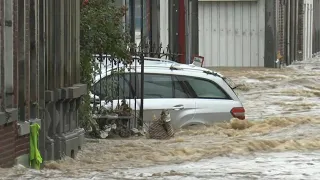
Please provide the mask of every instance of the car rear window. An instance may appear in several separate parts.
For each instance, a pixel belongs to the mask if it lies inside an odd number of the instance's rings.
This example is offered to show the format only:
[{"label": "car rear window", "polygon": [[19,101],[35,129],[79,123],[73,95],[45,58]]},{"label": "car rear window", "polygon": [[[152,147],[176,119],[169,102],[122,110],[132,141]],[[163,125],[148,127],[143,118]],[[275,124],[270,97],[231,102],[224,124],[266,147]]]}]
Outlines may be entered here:
[{"label": "car rear window", "polygon": [[179,79],[184,82],[187,86],[191,87],[195,94],[197,98],[206,98],[211,99],[209,98],[216,99],[230,99],[230,98],[220,86],[212,81],[207,80],[205,79],[194,77],[184,76],[180,76]]}]

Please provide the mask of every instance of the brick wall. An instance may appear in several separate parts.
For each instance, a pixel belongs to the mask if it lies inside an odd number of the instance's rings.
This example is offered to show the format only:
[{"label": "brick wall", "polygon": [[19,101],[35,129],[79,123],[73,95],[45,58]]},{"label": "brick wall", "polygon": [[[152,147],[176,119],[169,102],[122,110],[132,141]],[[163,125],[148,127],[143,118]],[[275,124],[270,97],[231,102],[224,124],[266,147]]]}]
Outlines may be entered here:
[{"label": "brick wall", "polygon": [[13,165],[14,164],[15,152],[15,137],[16,139],[15,132],[15,123],[8,123],[10,124],[0,126],[0,167],[8,167]]},{"label": "brick wall", "polygon": [[0,126],[0,167],[10,167],[14,165],[15,161],[16,158],[22,155],[28,154],[29,152],[29,135],[19,137],[17,131],[17,122],[13,122],[8,124]]},{"label": "brick wall", "polygon": [[280,52],[281,56],[285,57],[285,40],[286,33],[285,35],[286,27],[286,23],[287,23],[285,19],[285,15],[286,9],[285,11],[286,5],[284,0],[279,0],[275,2],[279,3],[278,4],[278,10],[277,15],[278,15],[277,19],[278,33],[278,52]]},{"label": "brick wall", "polygon": [[[14,165],[16,158],[22,155],[25,155],[29,153],[29,135],[19,136],[18,133],[17,118],[16,121],[4,125],[0,125],[0,167],[10,167]],[[18,23],[18,0],[14,0],[13,3],[13,48],[13,64],[14,68],[13,69],[14,89],[11,103],[13,103],[13,107],[17,107],[18,103],[18,87],[19,83],[18,70],[18,54],[19,50]],[[3,13],[3,9],[4,7],[2,3],[0,7],[0,13]],[[8,107],[12,107],[12,104],[7,104]],[[3,46],[3,43],[0,43],[0,46]],[[5,2],[4,1],[0,1],[1,3]],[[0,22],[2,17],[0,16]],[[1,28],[0,31],[1,33]]]},{"label": "brick wall", "polygon": [[[277,35],[278,39],[277,41],[278,49],[277,49],[283,57],[283,59],[286,63],[287,55],[287,49],[285,48],[288,48],[286,43],[287,39],[287,18],[287,12],[288,0],[277,0],[278,5],[277,18]],[[297,35],[298,33],[297,40],[297,49],[298,53],[297,54],[297,59],[302,61],[303,57],[303,36],[304,6],[304,0],[298,0],[299,4],[298,5],[298,30]],[[292,4],[296,1],[291,1]]]},{"label": "brick wall", "polygon": [[299,4],[298,17],[298,42],[297,47],[298,53],[298,57],[297,59],[301,61],[302,59],[303,61],[303,30],[304,22],[303,24],[304,18],[304,0],[299,0]]},{"label": "brick wall", "polygon": [[[30,0],[25,0],[24,8],[25,12],[24,17],[24,28],[23,30],[25,35],[24,40],[25,54],[26,67],[30,67],[30,31],[29,27],[30,19]],[[13,57],[17,59],[17,61],[16,65],[14,69],[18,69],[17,72],[19,75],[18,62],[18,56],[20,53],[19,48],[24,47],[18,45],[22,43],[21,41],[20,43],[21,34],[19,38],[20,31],[18,21],[19,15],[18,2],[22,3],[21,2],[20,0],[15,0],[13,6],[13,14],[14,19],[17,23],[16,22],[16,26],[14,29],[14,41],[18,44],[14,44],[16,49],[15,52],[16,56]],[[16,158],[23,155],[29,154],[30,145],[29,140],[29,134],[23,136],[19,136],[16,127],[15,150],[15,156]],[[30,68],[26,68],[28,69],[25,72],[25,86],[22,88],[25,88],[25,102],[30,102]],[[30,115],[30,109],[27,107],[30,107],[30,103],[26,105],[26,110],[25,119],[29,119]],[[15,93],[16,93],[15,97],[19,97],[18,90],[20,88],[18,83],[16,83],[15,89]],[[19,83],[19,76],[17,74],[17,79],[14,80]],[[16,105],[18,106],[18,101],[16,101]]]},{"label": "brick wall", "polygon": [[16,135],[15,144],[15,157],[18,157],[24,155],[29,154],[30,141],[29,140],[29,133],[28,135],[20,136],[21,137],[17,136]]}]

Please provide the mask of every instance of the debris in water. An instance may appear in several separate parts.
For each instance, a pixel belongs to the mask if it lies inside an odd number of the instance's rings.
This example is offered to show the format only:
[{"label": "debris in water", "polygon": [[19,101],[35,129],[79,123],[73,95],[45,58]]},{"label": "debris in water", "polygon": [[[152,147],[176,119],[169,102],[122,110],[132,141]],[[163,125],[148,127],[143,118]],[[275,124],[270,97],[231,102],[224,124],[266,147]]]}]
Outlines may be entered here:
[{"label": "debris in water", "polygon": [[153,121],[149,127],[148,132],[148,138],[155,139],[168,139],[172,137],[174,137],[174,129],[171,123],[171,119],[169,110],[162,110],[159,120]]}]

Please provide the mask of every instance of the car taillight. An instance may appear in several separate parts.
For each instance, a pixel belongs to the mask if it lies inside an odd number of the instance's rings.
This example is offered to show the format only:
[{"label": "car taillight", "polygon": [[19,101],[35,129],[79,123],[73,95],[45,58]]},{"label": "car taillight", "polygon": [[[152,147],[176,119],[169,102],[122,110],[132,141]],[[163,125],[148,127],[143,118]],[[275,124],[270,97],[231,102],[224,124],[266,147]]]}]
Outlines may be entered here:
[{"label": "car taillight", "polygon": [[245,109],[242,107],[237,107],[233,108],[230,112],[234,118],[239,118],[237,119],[244,120],[245,118]]}]

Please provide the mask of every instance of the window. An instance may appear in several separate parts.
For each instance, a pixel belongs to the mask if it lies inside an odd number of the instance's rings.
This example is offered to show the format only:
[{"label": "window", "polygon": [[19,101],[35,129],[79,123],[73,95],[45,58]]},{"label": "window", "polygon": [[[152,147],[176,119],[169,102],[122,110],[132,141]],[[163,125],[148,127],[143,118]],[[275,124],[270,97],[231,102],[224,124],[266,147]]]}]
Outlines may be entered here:
[{"label": "window", "polygon": [[190,96],[185,92],[187,92],[186,90],[182,88],[181,84],[183,83],[181,82],[179,82],[177,78],[174,76],[173,77],[174,94],[174,97],[177,98],[187,98],[192,96],[190,94]]},{"label": "window", "polygon": [[150,74],[145,74],[144,77],[144,97],[145,99],[156,98],[189,98],[188,94],[184,91],[179,82],[176,78],[172,78],[172,76],[170,75]]},{"label": "window", "polygon": [[[103,99],[107,98],[111,100],[118,99],[124,99],[132,98],[133,96],[133,92],[131,91],[131,87],[129,86],[129,82],[130,78],[128,73],[123,75],[119,75],[109,76],[102,79],[93,86],[93,93]],[[133,82],[134,81],[134,77],[132,77]]]},{"label": "window", "polygon": [[185,83],[191,90],[193,90],[197,98],[203,98],[222,99],[230,99],[228,95],[224,92],[220,86],[215,83],[208,80],[203,79],[199,78],[182,76],[178,78]]}]

